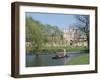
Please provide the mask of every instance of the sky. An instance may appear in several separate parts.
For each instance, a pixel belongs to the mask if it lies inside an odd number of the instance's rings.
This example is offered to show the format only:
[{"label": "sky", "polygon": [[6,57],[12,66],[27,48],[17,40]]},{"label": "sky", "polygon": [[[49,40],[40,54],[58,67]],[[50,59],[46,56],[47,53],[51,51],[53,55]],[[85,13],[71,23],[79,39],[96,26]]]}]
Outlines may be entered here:
[{"label": "sky", "polygon": [[54,26],[58,26],[60,29],[64,29],[68,27],[72,24],[76,22],[75,15],[64,14],[60,14],[56,13],[58,14],[50,13],[38,13],[30,12],[26,12],[26,16],[30,16],[34,19],[42,23],[43,24],[49,24]]}]

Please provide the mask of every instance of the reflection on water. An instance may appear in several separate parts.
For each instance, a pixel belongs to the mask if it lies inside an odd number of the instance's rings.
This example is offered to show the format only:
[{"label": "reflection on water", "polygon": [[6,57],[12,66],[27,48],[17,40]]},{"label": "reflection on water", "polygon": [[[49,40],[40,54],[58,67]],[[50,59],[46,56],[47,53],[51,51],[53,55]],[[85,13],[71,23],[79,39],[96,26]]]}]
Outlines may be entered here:
[{"label": "reflection on water", "polygon": [[26,54],[26,67],[30,67],[41,66],[51,66],[64,65],[70,60],[75,57],[78,56],[86,55],[86,53],[79,53],[71,52],[70,54],[70,51],[67,55],[70,57],[66,57],[57,59],[53,59],[51,58],[56,56],[56,54],[41,54],[37,55],[33,54]]}]

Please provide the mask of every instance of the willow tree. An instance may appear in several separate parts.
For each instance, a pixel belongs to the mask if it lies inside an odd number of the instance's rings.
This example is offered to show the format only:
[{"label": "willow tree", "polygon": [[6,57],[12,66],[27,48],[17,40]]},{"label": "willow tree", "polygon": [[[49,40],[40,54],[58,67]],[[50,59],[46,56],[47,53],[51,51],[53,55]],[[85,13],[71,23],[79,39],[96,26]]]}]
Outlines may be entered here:
[{"label": "willow tree", "polygon": [[30,46],[28,47],[31,47],[30,51],[33,52],[34,51],[35,52],[40,50],[42,46],[43,40],[43,35],[41,29],[41,24],[37,21],[33,20],[32,17],[28,16],[26,18],[26,42],[28,42]]}]

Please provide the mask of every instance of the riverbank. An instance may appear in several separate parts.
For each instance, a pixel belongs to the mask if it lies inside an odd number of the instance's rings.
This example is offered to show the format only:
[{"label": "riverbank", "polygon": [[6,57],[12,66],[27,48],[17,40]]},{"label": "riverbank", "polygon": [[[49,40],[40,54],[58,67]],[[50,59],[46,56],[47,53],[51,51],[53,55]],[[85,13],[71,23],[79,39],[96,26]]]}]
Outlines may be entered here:
[{"label": "riverbank", "polygon": [[65,64],[68,65],[75,65],[78,64],[76,65],[85,64],[89,64],[89,55],[87,53],[86,55],[80,56],[75,57],[67,63]]},{"label": "riverbank", "polygon": [[64,48],[66,50],[66,54],[68,52],[80,52],[89,53],[89,52],[88,48],[84,47],[50,47],[46,48],[42,48],[41,50],[33,52],[27,53],[28,54],[57,54],[59,52],[64,52]]}]

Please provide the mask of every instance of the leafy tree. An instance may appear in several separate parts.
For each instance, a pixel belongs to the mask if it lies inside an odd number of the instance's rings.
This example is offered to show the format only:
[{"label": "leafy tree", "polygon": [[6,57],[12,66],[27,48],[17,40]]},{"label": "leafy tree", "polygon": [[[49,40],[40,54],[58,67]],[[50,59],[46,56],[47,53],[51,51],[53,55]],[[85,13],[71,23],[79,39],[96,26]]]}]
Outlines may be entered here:
[{"label": "leafy tree", "polygon": [[31,50],[37,51],[42,47],[43,37],[43,35],[41,31],[40,23],[39,22],[34,20],[30,17],[26,17],[26,42],[30,42],[30,46],[31,45],[33,49]]},{"label": "leafy tree", "polygon": [[26,47],[27,47],[26,50],[28,52],[40,52],[41,51],[43,47],[47,47],[44,45],[47,43],[51,45],[52,43],[52,46],[50,47],[52,47],[54,43],[59,44],[59,43],[61,40],[63,34],[61,30],[56,26],[52,26],[48,24],[42,24],[38,21],[34,20],[31,16],[26,16],[26,44],[27,42]]}]

